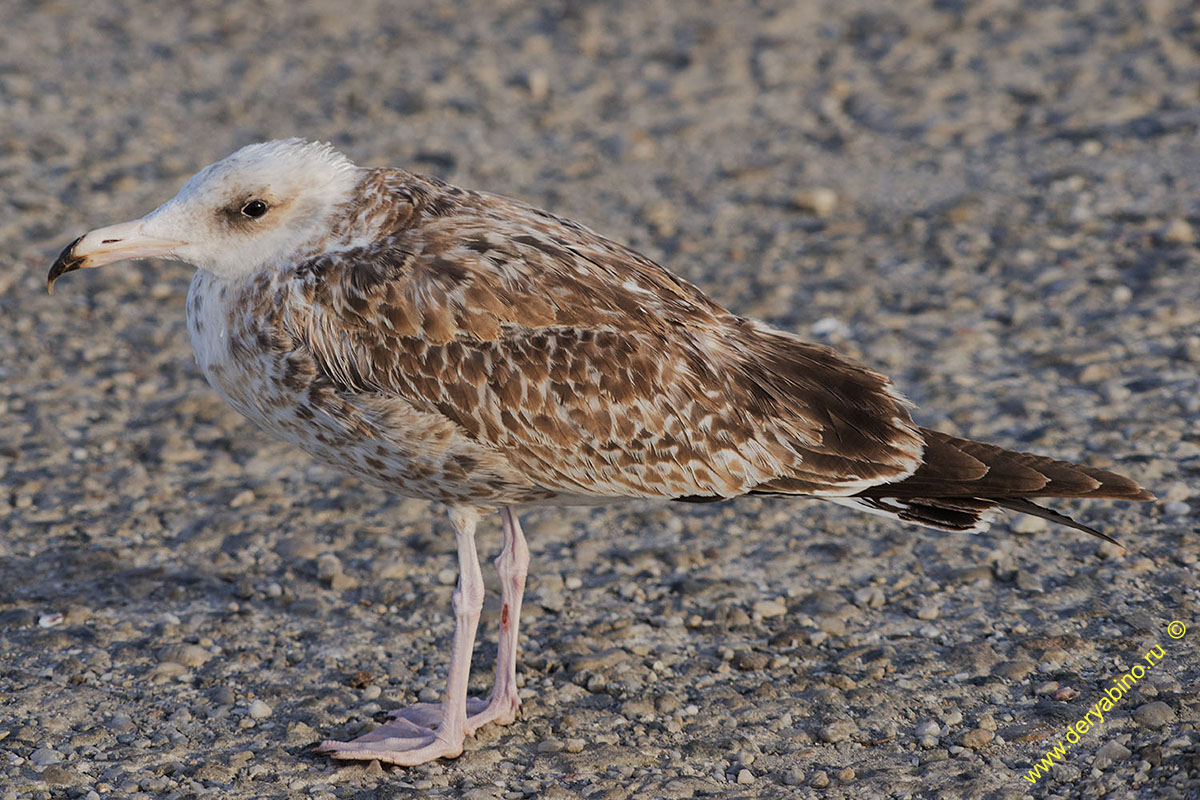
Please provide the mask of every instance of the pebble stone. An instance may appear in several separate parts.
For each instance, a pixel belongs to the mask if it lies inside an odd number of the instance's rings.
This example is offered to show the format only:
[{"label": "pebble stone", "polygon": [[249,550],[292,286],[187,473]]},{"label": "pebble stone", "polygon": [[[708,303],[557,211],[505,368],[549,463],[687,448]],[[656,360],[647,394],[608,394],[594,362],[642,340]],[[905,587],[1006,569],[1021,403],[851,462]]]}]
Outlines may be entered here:
[{"label": "pebble stone", "polygon": [[52,785],[70,785],[76,782],[77,778],[76,775],[66,768],[56,765],[49,765],[41,772],[41,779],[45,782]]},{"label": "pebble stone", "polygon": [[59,763],[62,759],[62,755],[58,752],[48,747],[41,747],[36,750],[29,756],[29,760],[38,766],[42,766]]},{"label": "pebble stone", "polygon": [[981,749],[995,738],[995,732],[981,728],[977,728],[964,734],[962,738],[962,744],[967,747],[976,750]]},{"label": "pebble stone", "polygon": [[821,727],[819,731],[819,736],[822,741],[829,743],[835,743],[847,741],[858,732],[858,728],[854,722],[849,720],[838,720]]},{"label": "pebble stone", "polygon": [[1097,761],[1102,759],[1107,762],[1121,761],[1129,758],[1132,754],[1131,750],[1116,740],[1110,740],[1101,746],[1096,752]]},{"label": "pebble stone", "polygon": [[1140,706],[1134,710],[1133,717],[1139,725],[1151,728],[1162,728],[1177,718],[1174,711],[1167,703],[1160,701],[1155,701]]},{"label": "pebble stone", "polygon": [[261,700],[254,700],[248,708],[248,713],[251,718],[258,720],[266,719],[271,716],[273,710],[269,705]]}]

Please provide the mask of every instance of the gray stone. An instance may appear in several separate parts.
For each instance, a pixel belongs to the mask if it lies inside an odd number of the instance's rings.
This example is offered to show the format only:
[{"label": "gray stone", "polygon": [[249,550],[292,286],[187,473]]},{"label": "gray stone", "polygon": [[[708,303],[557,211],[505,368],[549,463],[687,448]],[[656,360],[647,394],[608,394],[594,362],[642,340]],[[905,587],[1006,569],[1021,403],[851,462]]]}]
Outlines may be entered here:
[{"label": "gray stone", "polygon": [[1105,764],[1129,758],[1132,754],[1131,750],[1115,740],[1110,740],[1102,745],[1096,752],[1096,758],[1097,766],[1103,766],[1099,763],[1103,760]]},{"label": "gray stone", "polygon": [[968,732],[962,736],[962,745],[971,749],[977,750],[982,748],[992,741],[995,736],[994,732],[981,727]]},{"label": "gray stone", "polygon": [[207,650],[194,644],[176,644],[163,649],[160,654],[160,660],[167,662],[174,662],[190,668],[200,667],[208,661],[212,656]]},{"label": "gray stone", "polygon": [[853,721],[847,720],[836,720],[821,727],[818,732],[818,735],[821,740],[829,743],[835,743],[847,741],[858,733],[858,727]]},{"label": "gray stone", "polygon": [[111,730],[117,733],[126,733],[133,730],[135,726],[132,719],[127,713],[119,711],[113,714],[107,723],[107,727]]},{"label": "gray stone", "polygon": [[266,703],[261,700],[257,699],[252,702],[248,708],[248,713],[250,717],[256,720],[261,720],[270,717],[274,710]]},{"label": "gray stone", "polygon": [[33,751],[29,758],[32,763],[39,766],[44,766],[59,763],[62,759],[62,755],[50,747],[42,747]]},{"label": "gray stone", "polygon": [[78,779],[75,773],[63,767],[51,764],[44,769],[41,774],[41,779],[45,782],[52,785],[73,785]]},{"label": "gray stone", "polygon": [[733,663],[738,669],[748,671],[761,670],[767,667],[770,658],[767,654],[754,651],[743,650],[734,654]]},{"label": "gray stone", "polygon": [[1174,720],[1176,715],[1173,709],[1163,701],[1156,701],[1139,706],[1133,713],[1134,720],[1141,726],[1153,728],[1161,728]]},{"label": "gray stone", "polygon": [[930,720],[926,720],[917,726],[915,732],[917,736],[921,738],[928,737],[938,737],[942,733],[940,725],[936,721]]}]

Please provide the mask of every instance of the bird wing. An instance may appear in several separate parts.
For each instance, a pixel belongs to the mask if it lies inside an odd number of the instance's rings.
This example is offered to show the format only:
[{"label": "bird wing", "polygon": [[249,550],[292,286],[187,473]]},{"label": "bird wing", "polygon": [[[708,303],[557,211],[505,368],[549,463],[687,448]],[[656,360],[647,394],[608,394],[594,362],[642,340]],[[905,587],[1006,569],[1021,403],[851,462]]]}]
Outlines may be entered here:
[{"label": "bird wing", "polygon": [[463,190],[401,171],[379,170],[373,208],[355,216],[389,220],[384,235],[351,249],[320,255],[295,267],[285,325],[340,391],[398,396],[422,411],[439,412],[467,435],[500,453],[533,483],[567,495],[719,499],[753,490],[840,496],[913,473],[920,462],[922,439],[886,378],[827,349],[725,311],[696,288],[642,256],[573,222],[504,198]]}]

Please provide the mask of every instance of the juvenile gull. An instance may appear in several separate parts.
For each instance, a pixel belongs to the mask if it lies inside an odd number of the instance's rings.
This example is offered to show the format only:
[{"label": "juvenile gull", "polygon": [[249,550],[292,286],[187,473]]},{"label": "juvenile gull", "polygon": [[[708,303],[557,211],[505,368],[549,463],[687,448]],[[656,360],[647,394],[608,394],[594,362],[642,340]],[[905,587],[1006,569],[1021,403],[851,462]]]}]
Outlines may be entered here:
[{"label": "juvenile gull", "polygon": [[[164,257],[197,266],[186,304],[189,334],[201,369],[222,398],[255,423],[323,460],[387,491],[446,503],[458,545],[459,581],[452,598],[456,624],[444,703],[412,705],[383,726],[350,742],[325,741],[320,748],[336,757],[411,765],[461,753],[464,738],[487,722],[511,723],[519,708],[516,681],[517,629],[529,555],[514,508],[646,497],[707,503],[748,494],[815,497],[943,530],[980,532],[1002,507],[1033,514],[1097,535],[1103,534],[1032,502],[1038,497],[1094,497],[1146,501],[1153,497],[1125,476],[950,436],[915,425],[887,378],[836,352],[726,310],[660,265],[573,222],[510,199],[457,187],[399,169],[361,169],[329,146],[291,139],[247,146],[192,177],[175,197],[141,219],[87,232],[64,250],[49,272],[48,288],[65,272],[131,258]],[[504,544],[496,564],[503,586],[495,685],[486,700],[467,697],[470,658],[485,591],[473,536],[482,511],[500,510]]]}]

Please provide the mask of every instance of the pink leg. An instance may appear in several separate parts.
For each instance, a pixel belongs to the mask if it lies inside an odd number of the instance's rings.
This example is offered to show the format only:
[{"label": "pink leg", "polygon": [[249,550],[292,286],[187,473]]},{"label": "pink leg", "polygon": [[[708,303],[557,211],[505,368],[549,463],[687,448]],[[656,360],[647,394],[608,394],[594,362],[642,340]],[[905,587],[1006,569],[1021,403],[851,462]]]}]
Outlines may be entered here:
[{"label": "pink leg", "polygon": [[[501,509],[503,528],[503,548],[495,562],[501,581],[501,596],[502,602],[495,682],[492,692],[487,699],[467,697],[466,735],[473,735],[481,726],[493,722],[504,726],[514,721],[520,704],[516,682],[516,665],[519,619],[529,560],[529,552],[517,517],[510,507]],[[442,710],[440,705],[419,703],[413,706],[393,712],[393,716],[431,730],[439,724]]]},{"label": "pink leg", "polygon": [[495,683],[486,707],[467,719],[467,732],[470,736],[481,726],[492,721],[505,726],[515,720],[520,703],[516,682],[516,667],[519,620],[529,561],[529,553],[518,518],[509,506],[501,509],[503,525],[503,548],[495,563],[501,582],[502,605],[500,621]]},{"label": "pink leg", "polygon": [[484,597],[484,586],[474,540],[478,511],[465,507],[451,507],[450,517],[455,529],[459,563],[459,581],[452,597],[456,621],[446,695],[439,714],[436,709],[415,707],[395,720],[349,742],[326,740],[318,749],[340,759],[373,760],[405,766],[420,764],[442,757],[455,757],[461,754],[467,727],[467,689],[473,645]]}]

